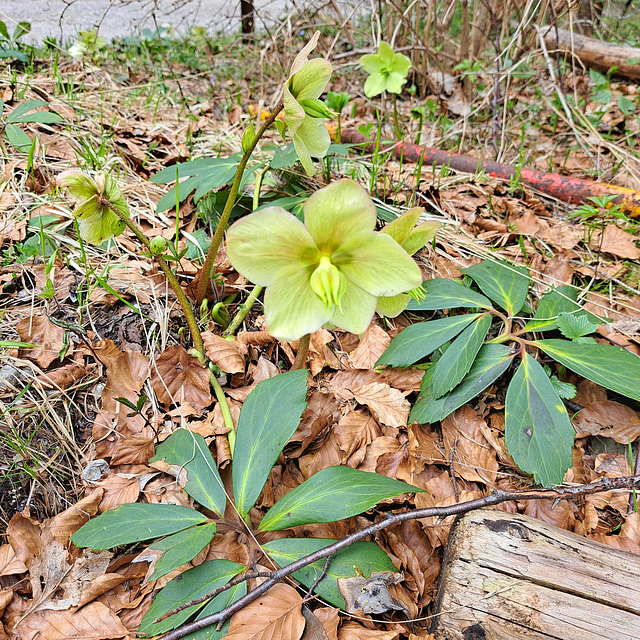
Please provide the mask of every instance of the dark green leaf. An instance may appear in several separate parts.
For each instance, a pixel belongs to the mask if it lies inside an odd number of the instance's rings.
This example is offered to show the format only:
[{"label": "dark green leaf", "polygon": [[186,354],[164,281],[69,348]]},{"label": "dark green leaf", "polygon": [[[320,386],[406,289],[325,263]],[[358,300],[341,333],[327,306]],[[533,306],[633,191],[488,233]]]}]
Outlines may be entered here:
[{"label": "dark green leaf", "polygon": [[301,416],[307,405],[306,401],[307,387],[307,370],[297,370],[288,372],[260,382],[245,400],[239,417],[232,472],[233,492],[237,509],[243,517],[249,512],[259,496],[273,466],[284,447],[298,427]]},{"label": "dark green leaf", "polygon": [[265,515],[259,527],[260,530],[279,530],[303,524],[323,522],[331,522],[359,514],[376,505],[380,500],[397,496],[407,492],[421,492],[417,487],[373,473],[361,471],[344,466],[336,466],[323,469],[281,498]]},{"label": "dark green leaf", "polygon": [[12,124],[7,124],[5,128],[5,132],[7,139],[12,146],[22,153],[28,153],[32,146],[33,142],[31,138],[19,128]]},{"label": "dark green leaf", "polygon": [[449,347],[435,365],[432,389],[434,397],[438,398],[450,391],[459,384],[469,371],[485,339],[491,325],[492,315],[485,313],[463,331]]},{"label": "dark green leaf", "polygon": [[7,27],[5,22],[0,20],[0,36],[7,40],[11,40],[8,32]]},{"label": "dark green leaf", "polygon": [[409,417],[409,422],[416,421],[422,424],[431,424],[441,420],[479,394],[499,377],[509,366],[514,356],[513,352],[507,346],[496,344],[485,344],[481,348],[469,372],[458,386],[450,394],[434,400],[430,385],[433,375],[424,377],[418,401],[414,406]]},{"label": "dark green leaf", "polygon": [[[331,556],[326,575],[318,584],[314,592],[335,607],[345,608],[345,603],[337,586],[337,578],[356,577],[358,568],[366,578],[376,571],[396,571],[395,567],[385,552],[372,542],[357,542]],[[282,567],[287,566],[293,562],[327,546],[337,541],[330,539],[302,538],[286,538],[272,541],[263,545],[270,557]],[[322,559],[292,574],[292,576],[308,588],[312,587],[323,571],[326,561]]]},{"label": "dark green leaf", "polygon": [[469,314],[467,315],[455,316],[411,325],[403,330],[391,341],[390,345],[378,360],[375,365],[390,365],[398,367],[407,367],[427,356],[453,338],[472,322],[478,318],[481,314]]},{"label": "dark green leaf", "polygon": [[186,571],[169,582],[156,596],[150,608],[143,618],[138,629],[138,634],[149,635],[157,635],[178,627],[191,616],[202,608],[205,604],[194,605],[154,625],[153,621],[182,604],[203,596],[223,586],[242,571],[245,567],[237,563],[226,560],[219,559],[204,563]]},{"label": "dark green leaf", "polygon": [[523,307],[525,303],[531,278],[526,268],[495,262],[485,261],[471,267],[460,270],[475,281],[485,295],[505,309],[510,317],[515,316]]},{"label": "dark green leaf", "polygon": [[8,117],[6,121],[10,123],[18,121],[19,118],[30,111],[41,107],[48,106],[48,102],[41,100],[27,100],[16,106]]},{"label": "dark green leaf", "polygon": [[13,37],[13,41],[20,39],[24,35],[31,31],[31,23],[24,21],[19,21],[14,30]]},{"label": "dark green leaf", "polygon": [[[247,594],[247,586],[246,582],[241,582],[215,597],[209,602],[196,618],[198,620],[204,617],[221,611],[242,597]],[[189,640],[221,640],[227,636],[230,620],[227,620],[219,631],[216,624],[211,625],[189,635]]]},{"label": "dark green leaf", "polygon": [[595,332],[600,324],[591,323],[586,315],[576,315],[565,313],[560,313],[557,319],[558,328],[564,337],[571,339],[581,338]]},{"label": "dark green leaf", "polygon": [[29,56],[23,52],[13,49],[0,47],[0,59],[12,58],[16,59],[21,62],[25,63],[29,63]]},{"label": "dark green leaf", "polygon": [[525,472],[533,474],[536,482],[545,486],[561,484],[565,474],[572,464],[572,449],[575,433],[565,408],[540,364],[526,353],[524,358],[512,379],[507,390],[505,408],[505,442],[507,449],[517,465]]},{"label": "dark green leaf", "polygon": [[202,505],[218,514],[223,515],[226,507],[226,496],[223,484],[214,461],[203,437],[184,429],[179,429],[156,448],[156,454],[149,462],[154,462],[163,459],[169,464],[185,468],[189,480],[184,488],[186,492]]},{"label": "dark green leaf", "polygon": [[17,118],[12,118],[10,122],[17,123],[46,123],[48,124],[62,121],[62,117],[56,113],[48,111],[46,112],[36,112],[23,115]]},{"label": "dark green leaf", "polygon": [[210,523],[201,526],[197,526],[174,534],[152,544],[150,548],[164,552],[155,564],[154,571],[149,580],[155,580],[169,573],[174,569],[190,561],[211,542],[216,532],[216,523]]},{"label": "dark green leaf", "polygon": [[491,301],[481,294],[474,291],[454,280],[438,278],[423,282],[422,289],[426,292],[426,297],[423,301],[410,300],[407,310],[422,311],[461,308],[479,308],[488,309],[492,308]]},{"label": "dark green leaf", "polygon": [[114,510],[108,511],[89,521],[71,536],[71,542],[80,548],[87,547],[96,550],[103,550],[125,544],[130,544],[170,535],[207,521],[206,516],[192,509],[176,505],[164,504],[124,504]]},{"label": "dark green leaf", "polygon": [[298,157],[292,142],[284,146],[280,146],[276,148],[274,155],[270,163],[270,167],[275,170],[291,167],[298,161]]},{"label": "dark green leaf", "polygon": [[560,313],[570,313],[578,315],[586,315],[591,322],[598,323],[604,322],[596,316],[585,311],[577,302],[577,291],[574,287],[568,286],[562,286],[543,295],[540,299],[534,317],[523,327],[527,331],[536,331],[541,332],[553,330],[557,328],[557,318]]},{"label": "dark green leaf", "polygon": [[640,401],[640,358],[626,350],[616,346],[573,342],[559,339],[538,340],[534,344],[545,353],[576,373],[604,387],[627,397]]}]

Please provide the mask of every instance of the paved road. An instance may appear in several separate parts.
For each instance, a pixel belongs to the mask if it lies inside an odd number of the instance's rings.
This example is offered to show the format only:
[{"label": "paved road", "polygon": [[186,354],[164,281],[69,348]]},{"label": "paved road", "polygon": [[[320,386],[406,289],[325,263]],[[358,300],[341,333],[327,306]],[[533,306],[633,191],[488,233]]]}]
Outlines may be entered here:
[{"label": "paved road", "polygon": [[[139,33],[142,28],[155,29],[151,13],[154,9],[159,24],[169,24],[181,30],[193,25],[203,26],[213,33],[239,29],[239,0],[0,0],[0,17],[9,27],[10,32],[18,21],[29,21],[32,25],[31,37],[40,41],[46,36],[68,39],[73,37],[79,29],[91,29],[100,23],[100,34],[109,39]],[[255,0],[257,16],[257,29],[261,27],[261,17],[272,16],[278,20],[286,16],[285,0]]]}]

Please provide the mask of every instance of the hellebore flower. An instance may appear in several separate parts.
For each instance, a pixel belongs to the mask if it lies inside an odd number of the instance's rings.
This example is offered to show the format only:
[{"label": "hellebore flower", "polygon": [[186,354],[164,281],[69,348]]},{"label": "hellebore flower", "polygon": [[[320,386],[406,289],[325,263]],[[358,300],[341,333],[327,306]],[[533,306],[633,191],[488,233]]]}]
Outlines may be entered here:
[{"label": "hellebore flower", "polygon": [[334,115],[319,98],[325,89],[332,71],[332,65],[324,58],[307,59],[310,52],[315,48],[320,34],[316,32],[310,42],[303,48],[294,61],[290,75],[284,85],[284,124],[292,132],[294,148],[307,175],[313,175],[315,169],[311,157],[324,158],[330,143],[330,137],[324,123],[324,118],[330,118]]},{"label": "hellebore flower", "polygon": [[282,340],[294,340],[328,323],[354,333],[362,333],[371,322],[378,296],[392,296],[421,286],[422,278],[419,268],[407,253],[390,235],[374,232],[376,217],[375,207],[366,191],[352,180],[343,179],[319,190],[308,199],[304,206],[304,223],[280,207],[265,208],[239,220],[230,227],[227,237],[227,254],[235,269],[254,283],[267,287],[264,300],[266,322],[270,334]]},{"label": "hellebore flower", "polygon": [[125,200],[115,180],[102,172],[98,173],[95,180],[77,169],[70,169],[61,173],[57,178],[57,182],[60,186],[67,187],[71,195],[78,202],[74,215],[78,220],[80,236],[84,240],[95,245],[99,245],[109,239],[122,233],[126,225],[109,206],[107,202],[120,211],[125,218],[129,218],[129,211]]},{"label": "hellebore flower", "polygon": [[401,93],[403,85],[407,82],[407,75],[411,65],[410,59],[403,54],[395,53],[390,45],[383,41],[379,45],[378,54],[368,54],[361,57],[358,62],[369,75],[365,82],[364,89],[365,95],[370,98],[378,95],[384,91],[396,94]]},{"label": "hellebore flower", "polygon": [[[438,221],[425,222],[415,226],[424,210],[419,207],[415,207],[397,218],[383,228],[380,232],[390,235],[410,256],[425,246],[436,234],[441,225]],[[395,296],[378,298],[376,310],[380,315],[393,318],[405,310],[410,299],[420,295],[420,291],[413,291],[409,293],[401,293]]]}]

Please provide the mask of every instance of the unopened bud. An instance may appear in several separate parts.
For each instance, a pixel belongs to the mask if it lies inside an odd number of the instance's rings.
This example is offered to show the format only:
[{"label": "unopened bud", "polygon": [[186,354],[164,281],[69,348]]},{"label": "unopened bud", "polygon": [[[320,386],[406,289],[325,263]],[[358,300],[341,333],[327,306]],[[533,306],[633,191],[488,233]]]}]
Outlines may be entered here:
[{"label": "unopened bud", "polygon": [[311,98],[305,99],[298,100],[299,104],[304,108],[305,114],[313,118],[323,118],[333,119],[336,114],[330,110],[324,102],[316,98]]},{"label": "unopened bud", "polygon": [[165,253],[167,249],[167,243],[166,239],[161,236],[155,236],[150,242],[150,252],[152,256],[157,256],[161,255]]}]

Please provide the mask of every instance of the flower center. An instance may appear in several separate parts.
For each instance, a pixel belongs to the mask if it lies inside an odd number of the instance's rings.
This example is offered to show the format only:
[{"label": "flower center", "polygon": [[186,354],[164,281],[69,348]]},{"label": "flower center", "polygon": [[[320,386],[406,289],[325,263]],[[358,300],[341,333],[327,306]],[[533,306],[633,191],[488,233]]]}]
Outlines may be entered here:
[{"label": "flower center", "polygon": [[343,276],[335,265],[333,265],[330,258],[326,256],[322,256],[318,265],[312,274],[310,280],[310,285],[315,294],[324,302],[325,312],[331,308],[337,307],[341,309],[341,300],[346,288],[346,284]]}]

